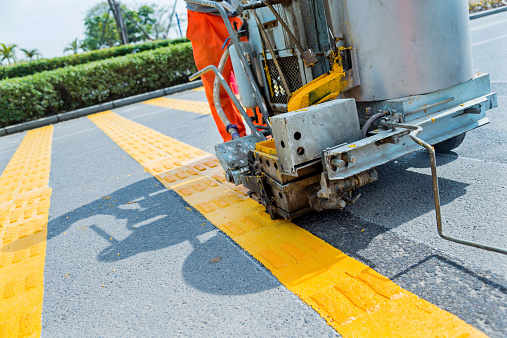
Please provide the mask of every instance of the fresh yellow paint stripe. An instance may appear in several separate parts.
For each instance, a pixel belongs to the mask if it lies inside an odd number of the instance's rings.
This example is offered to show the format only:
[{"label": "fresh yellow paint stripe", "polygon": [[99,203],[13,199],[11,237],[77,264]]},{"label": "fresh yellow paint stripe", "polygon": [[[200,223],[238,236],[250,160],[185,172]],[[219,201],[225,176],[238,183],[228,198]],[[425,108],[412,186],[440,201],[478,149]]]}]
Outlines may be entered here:
[{"label": "fresh yellow paint stripe", "polygon": [[167,108],[185,111],[197,113],[210,115],[211,113],[209,105],[207,102],[203,102],[187,100],[172,99],[163,97],[142,102],[145,104],[153,105]]},{"label": "fresh yellow paint stripe", "polygon": [[284,285],[317,311],[332,326],[345,337],[406,337],[417,336],[440,337],[484,337],[482,333],[453,315],[403,289],[388,279],[289,221],[281,220],[272,221],[261,206],[247,197],[242,187],[237,187],[226,182],[221,169],[215,157],[209,154],[123,118],[110,111],[89,116],[93,122],[153,174],[167,187],[174,190],[186,201],[268,268]]},{"label": "fresh yellow paint stripe", "polygon": [[43,279],[47,232],[47,227],[51,190],[48,186],[51,160],[51,151],[53,127],[49,126],[28,132],[7,166],[0,178],[0,337],[40,336],[43,293]]}]

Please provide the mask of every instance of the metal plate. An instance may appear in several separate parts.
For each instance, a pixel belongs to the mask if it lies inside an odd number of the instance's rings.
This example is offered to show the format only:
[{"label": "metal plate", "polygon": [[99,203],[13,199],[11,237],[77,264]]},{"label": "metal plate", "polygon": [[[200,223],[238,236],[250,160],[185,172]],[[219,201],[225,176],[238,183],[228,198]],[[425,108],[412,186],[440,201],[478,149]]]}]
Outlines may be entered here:
[{"label": "metal plate", "polygon": [[[221,165],[226,173],[234,171],[241,175],[242,170],[240,170],[248,165],[247,156],[249,151],[255,148],[255,144],[265,140],[264,138],[260,138],[251,133],[250,135],[216,145],[215,150],[216,155]],[[234,181],[237,185],[241,183],[235,174],[235,179]]]},{"label": "metal plate", "polygon": [[[383,164],[418,150],[422,149],[420,145],[411,140],[406,129],[396,128],[396,130],[380,130],[377,135],[371,136],[353,143],[335,147],[325,151],[323,163],[327,171],[330,180],[343,179]],[[486,110],[496,105],[496,94],[493,93],[465,102],[458,106],[424,116],[410,123],[417,126],[421,126],[424,130],[417,136],[431,144],[435,144],[488,123],[489,121],[485,114]],[[332,165],[332,159],[341,157],[345,153],[356,158],[356,162],[345,167],[339,168]],[[477,108],[478,112],[472,113],[466,112],[468,108]]]},{"label": "metal plate", "polygon": [[360,129],[355,102],[352,98],[343,100],[334,100],[300,110],[279,115],[271,118],[272,127],[281,171],[288,175],[295,175],[298,166],[321,157],[322,150],[347,142],[353,142],[360,139]]}]

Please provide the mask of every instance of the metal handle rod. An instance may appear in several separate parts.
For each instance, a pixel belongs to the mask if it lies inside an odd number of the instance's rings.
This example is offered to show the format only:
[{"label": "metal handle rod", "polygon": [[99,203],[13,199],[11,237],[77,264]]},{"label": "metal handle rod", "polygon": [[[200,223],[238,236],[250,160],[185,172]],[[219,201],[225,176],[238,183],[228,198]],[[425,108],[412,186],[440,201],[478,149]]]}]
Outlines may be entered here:
[{"label": "metal handle rod", "polygon": [[[264,118],[267,125],[271,131],[271,124],[269,118],[270,117],[265,103],[261,93],[255,84],[255,78],[243,53],[238,53],[239,59],[244,69],[252,87],[253,92],[260,110]],[[232,42],[236,48],[237,51],[242,51],[239,40],[235,33],[224,8],[222,5],[214,1],[198,0],[185,0],[188,2],[209,7],[213,7],[217,9],[219,13],[223,20]]]},{"label": "metal handle rod", "polygon": [[291,40],[295,43],[298,50],[303,54],[304,50],[301,44],[294,35],[283,19],[275,9],[269,0],[264,0],[264,1],[267,6],[271,11],[288,35]]},{"label": "metal handle rod", "polygon": [[[232,135],[232,139],[238,138],[239,136],[237,128],[233,128],[228,118],[225,114],[221,105],[220,98],[220,82],[217,76],[215,76],[213,88],[213,94],[214,106],[220,119],[226,128],[227,132]],[[229,49],[225,48],[219,63],[218,68],[218,72],[222,73],[226,62],[229,56]]]},{"label": "metal handle rod", "polygon": [[325,15],[326,25],[328,28],[328,37],[330,41],[330,48],[335,50],[336,46],[336,42],[337,42],[332,31],[332,28],[334,28],[330,13],[331,13],[329,4],[329,0],[324,0],[323,3],[324,13]]},{"label": "metal handle rod", "polygon": [[[265,2],[261,0],[258,1],[250,2],[245,3],[247,2],[243,1],[244,4],[241,6],[242,10],[256,9],[259,8],[265,7],[267,6]],[[277,4],[287,2],[287,0],[273,0],[269,2],[273,5],[273,4]]]},{"label": "metal handle rod", "polygon": [[259,28],[260,33],[268,48],[276,68],[280,76],[283,87],[286,92],[287,96],[291,96],[291,92],[284,74],[275,56],[274,51],[265,31],[263,26],[254,8],[251,12],[255,19]]},{"label": "metal handle rod", "polygon": [[388,127],[401,128],[412,130],[408,135],[412,140],[428,150],[430,157],[431,168],[436,215],[438,235],[444,239],[465,245],[496,252],[504,254],[507,254],[507,249],[490,246],[479,243],[456,238],[444,234],[441,221],[441,213],[438,180],[436,169],[436,157],[434,148],[430,144],[419,138],[417,136],[423,129],[422,127],[414,125],[388,122],[383,120],[380,124]]},{"label": "metal handle rod", "polygon": [[426,110],[442,105],[450,102],[454,101],[454,98],[452,96],[451,98],[445,99],[441,101],[425,106],[420,107],[414,110],[408,112],[404,115],[409,115],[413,114]]},{"label": "metal handle rod", "polygon": [[190,78],[190,82],[198,78],[209,71],[213,71],[223,87],[224,88],[236,107],[243,117],[251,130],[253,134],[261,138],[264,138],[259,132],[246,112],[241,105],[239,101],[234,94],[232,90],[227,83],[225,79],[216,66],[212,65],[206,67],[200,71],[194,74]]}]

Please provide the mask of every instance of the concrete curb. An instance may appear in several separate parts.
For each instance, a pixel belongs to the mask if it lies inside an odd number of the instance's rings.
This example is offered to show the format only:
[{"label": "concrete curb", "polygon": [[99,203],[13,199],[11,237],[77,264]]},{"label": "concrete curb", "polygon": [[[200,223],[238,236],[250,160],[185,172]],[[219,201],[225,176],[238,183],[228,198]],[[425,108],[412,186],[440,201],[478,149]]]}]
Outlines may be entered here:
[{"label": "concrete curb", "polygon": [[192,89],[202,86],[202,80],[192,82],[183,84],[133,96],[116,100],[109,102],[72,111],[58,114],[36,120],[10,126],[4,128],[0,128],[0,136],[10,135],[15,133],[37,128],[56,123],[65,121],[76,118],[120,107],[134,103],[140,102],[170,94]]},{"label": "concrete curb", "polygon": [[472,20],[482,17],[498,13],[502,12],[507,11],[507,6],[502,6],[504,7],[501,7],[493,9],[470,14],[469,18]]},{"label": "concrete curb", "polygon": [[39,128],[47,125],[52,124],[59,122],[59,118],[55,115],[53,116],[45,117],[40,119],[6,127],[5,128],[6,133],[10,135],[15,133],[31,129]]}]

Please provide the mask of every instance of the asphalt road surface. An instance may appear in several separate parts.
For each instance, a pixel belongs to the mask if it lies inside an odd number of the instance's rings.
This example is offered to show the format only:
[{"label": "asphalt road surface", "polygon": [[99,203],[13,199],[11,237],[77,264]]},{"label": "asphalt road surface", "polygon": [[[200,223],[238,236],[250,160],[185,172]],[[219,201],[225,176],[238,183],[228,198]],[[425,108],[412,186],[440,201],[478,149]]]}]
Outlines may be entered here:
[{"label": "asphalt road surface", "polygon": [[[172,190],[166,188],[87,117],[54,125],[49,185],[52,189],[44,273],[44,298],[42,312],[42,336],[335,336],[340,336],[321,316],[286,287],[266,268]],[[334,211],[311,213],[294,220],[295,224],[385,276],[406,290],[453,314],[491,337],[507,337],[507,256],[447,242],[437,236],[428,155],[424,150],[378,168],[379,180],[361,189],[362,197],[356,204],[341,212]],[[491,124],[468,133],[464,143],[450,154],[437,156],[444,228],[453,235],[503,247],[507,247],[507,61],[507,12],[471,21],[475,72],[491,73],[492,91],[498,92],[498,108],[488,112]],[[209,153],[221,141],[211,116],[140,103],[113,110],[118,115]],[[21,133],[0,138],[0,171],[4,170],[26,133]],[[189,91],[168,96],[175,99],[205,102],[204,91]]]}]

